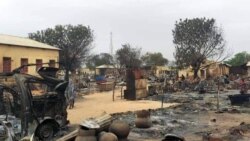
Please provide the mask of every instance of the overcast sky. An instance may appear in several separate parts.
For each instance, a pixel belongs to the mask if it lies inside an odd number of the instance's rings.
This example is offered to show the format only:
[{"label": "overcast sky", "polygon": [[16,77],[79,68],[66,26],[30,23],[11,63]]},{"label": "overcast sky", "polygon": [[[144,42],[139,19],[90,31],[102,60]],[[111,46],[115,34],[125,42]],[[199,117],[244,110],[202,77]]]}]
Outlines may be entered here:
[{"label": "overcast sky", "polygon": [[246,0],[0,0],[0,33],[5,34],[21,36],[26,36],[31,32],[48,28],[53,27],[58,24],[78,24],[89,25],[94,30],[95,40],[93,53],[110,52],[110,32],[113,32],[113,42],[114,50],[121,48],[121,44],[128,43],[134,46],[142,48],[143,53],[148,51],[153,52],[161,52],[167,58],[171,60],[173,59],[174,46],[172,42],[172,31],[174,27],[175,21],[181,18],[191,18],[200,17],[215,18],[218,26],[223,28],[224,33],[224,37],[227,42],[227,47],[230,48],[230,52],[235,53],[242,51],[246,51],[250,52],[250,1]]}]

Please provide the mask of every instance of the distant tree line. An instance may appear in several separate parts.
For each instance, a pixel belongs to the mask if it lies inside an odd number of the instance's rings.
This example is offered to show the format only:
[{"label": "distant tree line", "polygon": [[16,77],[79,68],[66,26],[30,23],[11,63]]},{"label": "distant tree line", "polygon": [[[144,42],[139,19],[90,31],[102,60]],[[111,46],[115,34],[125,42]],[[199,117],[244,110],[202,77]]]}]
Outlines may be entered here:
[{"label": "distant tree line", "polygon": [[250,54],[245,51],[243,52],[241,52],[234,55],[234,57],[224,62],[226,62],[226,63],[231,65],[234,66],[240,66],[246,64],[249,60],[250,62]]},{"label": "distant tree line", "polygon": [[162,54],[158,52],[156,53],[147,52],[146,54],[142,55],[141,54],[141,48],[133,47],[129,44],[123,44],[120,49],[117,50],[114,56],[109,55],[111,54],[106,53],[102,53],[90,56],[87,61],[86,66],[91,69],[93,69],[98,66],[105,64],[110,65],[118,65],[118,68],[138,68],[146,65],[149,66],[163,66],[168,64],[168,59],[164,58]]},{"label": "distant tree line", "polygon": [[[163,55],[159,52],[148,52],[145,54],[141,53],[142,48],[134,47],[129,43],[121,45],[121,48],[117,50],[115,54],[113,55],[106,53],[97,54],[91,55],[90,52],[92,48],[92,43],[94,39],[93,30],[89,26],[77,25],[76,26],[70,25],[58,25],[53,28],[49,28],[29,34],[29,38],[60,48],[60,58],[61,66],[65,69],[67,73],[66,79],[68,79],[68,72],[78,68],[85,64],[88,68],[93,69],[98,66],[105,64],[116,65],[120,68],[136,68],[145,65],[155,66],[160,65],[168,65],[169,60],[163,57]],[[176,21],[175,26],[172,32],[173,34],[173,41],[175,49],[174,58],[175,56],[175,66],[180,69],[188,67],[192,67],[194,73],[194,77],[197,77],[197,74],[201,66],[205,61],[210,59],[212,60],[221,61],[226,59],[225,53],[226,49],[226,42],[224,39],[222,29],[216,25],[216,20],[212,18],[211,19],[205,18],[195,18],[191,19],[187,19]],[[232,65],[237,65],[242,64],[250,60],[250,55],[243,51],[242,53],[236,54],[235,57],[227,61],[226,62]]]}]

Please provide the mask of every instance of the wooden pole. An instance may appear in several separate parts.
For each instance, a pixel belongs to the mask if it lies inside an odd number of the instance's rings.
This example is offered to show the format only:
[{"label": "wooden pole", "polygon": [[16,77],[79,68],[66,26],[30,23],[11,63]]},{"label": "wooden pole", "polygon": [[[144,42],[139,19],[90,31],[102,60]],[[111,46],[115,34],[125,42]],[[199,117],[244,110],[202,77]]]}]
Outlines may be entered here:
[{"label": "wooden pole", "polygon": [[217,99],[217,111],[219,111],[219,98],[220,84],[220,77],[218,80],[218,86]]}]

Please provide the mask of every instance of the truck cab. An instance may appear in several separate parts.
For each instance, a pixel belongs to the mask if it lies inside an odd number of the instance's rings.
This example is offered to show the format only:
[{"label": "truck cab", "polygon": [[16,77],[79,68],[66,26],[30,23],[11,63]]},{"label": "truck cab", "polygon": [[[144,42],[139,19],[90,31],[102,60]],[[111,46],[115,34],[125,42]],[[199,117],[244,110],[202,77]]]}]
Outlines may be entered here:
[{"label": "truck cab", "polygon": [[59,130],[67,125],[67,96],[64,94],[68,84],[68,81],[60,80],[55,77],[58,70],[57,68],[43,67],[37,71],[40,76],[31,76],[33,75],[19,73],[18,68],[11,73],[7,74],[1,74],[6,76],[13,77],[15,81],[15,85],[11,87],[0,83],[0,140],[19,140],[26,136],[30,136],[33,135],[35,140],[51,140]]}]

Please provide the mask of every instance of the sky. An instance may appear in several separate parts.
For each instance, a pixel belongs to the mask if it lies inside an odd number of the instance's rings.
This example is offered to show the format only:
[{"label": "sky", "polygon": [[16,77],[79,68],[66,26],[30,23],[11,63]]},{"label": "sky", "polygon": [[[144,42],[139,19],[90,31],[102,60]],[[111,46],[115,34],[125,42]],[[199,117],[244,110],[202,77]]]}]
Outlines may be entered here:
[{"label": "sky", "polygon": [[217,26],[222,28],[224,37],[228,51],[232,56],[236,53],[243,51],[250,52],[250,47],[249,43],[250,37],[250,1],[246,0],[0,0],[0,34],[4,34],[27,37],[29,33],[48,28],[52,28],[56,25],[72,24],[73,25],[82,24],[90,27],[94,32],[95,39],[93,44],[94,48],[92,53],[110,52],[110,33],[112,32],[113,47],[114,51],[120,48],[122,44],[128,43],[135,47],[142,48],[142,53],[151,52],[161,52],[168,60],[174,60],[173,54],[175,50],[173,42],[172,30],[174,29],[174,23],[180,19],[203,17],[216,19]]}]

